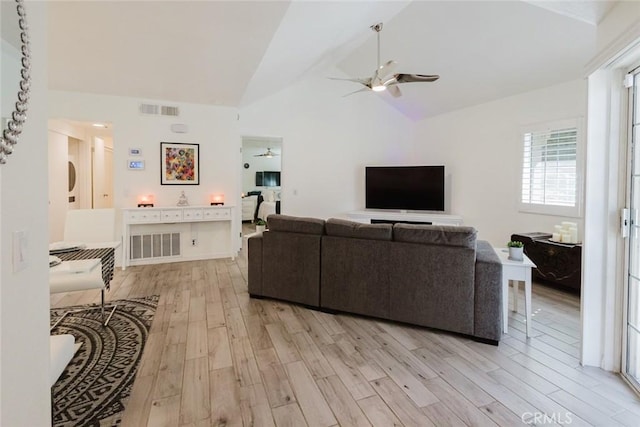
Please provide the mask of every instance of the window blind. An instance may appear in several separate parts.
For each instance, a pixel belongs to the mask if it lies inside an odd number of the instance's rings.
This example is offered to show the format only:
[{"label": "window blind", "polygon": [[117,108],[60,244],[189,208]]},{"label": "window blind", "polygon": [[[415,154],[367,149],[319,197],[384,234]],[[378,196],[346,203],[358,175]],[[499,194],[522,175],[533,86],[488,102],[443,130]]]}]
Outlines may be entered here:
[{"label": "window blind", "polygon": [[522,178],[522,203],[527,204],[576,207],[577,193],[577,142],[578,132],[576,127],[565,128],[534,132],[525,132],[523,138],[524,150]]}]

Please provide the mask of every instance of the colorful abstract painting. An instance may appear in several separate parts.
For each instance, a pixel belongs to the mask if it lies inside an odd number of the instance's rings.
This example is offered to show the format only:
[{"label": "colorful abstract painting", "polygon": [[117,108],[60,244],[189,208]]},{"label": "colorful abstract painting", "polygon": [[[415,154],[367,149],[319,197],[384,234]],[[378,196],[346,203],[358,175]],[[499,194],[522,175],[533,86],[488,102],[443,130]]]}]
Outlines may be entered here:
[{"label": "colorful abstract painting", "polygon": [[166,185],[178,184],[179,185],[199,185],[199,144],[175,143],[161,142],[161,159],[162,163],[161,184]]}]

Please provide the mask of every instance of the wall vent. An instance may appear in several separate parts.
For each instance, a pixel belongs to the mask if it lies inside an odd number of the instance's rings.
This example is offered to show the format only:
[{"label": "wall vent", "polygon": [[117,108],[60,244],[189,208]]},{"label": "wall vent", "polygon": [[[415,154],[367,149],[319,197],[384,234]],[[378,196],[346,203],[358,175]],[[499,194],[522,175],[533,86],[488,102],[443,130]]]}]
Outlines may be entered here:
[{"label": "wall vent", "polygon": [[176,106],[161,106],[161,110],[160,114],[166,116],[178,116],[179,114],[179,108]]},{"label": "wall vent", "polygon": [[141,105],[140,103],[140,112],[141,114],[150,115],[158,115],[159,113],[159,105],[151,104],[146,104],[142,103]]},{"label": "wall vent", "polygon": [[140,113],[144,115],[153,115],[172,116],[174,117],[179,116],[179,107],[175,106],[160,105],[154,104],[141,103],[139,107]]},{"label": "wall vent", "polygon": [[148,234],[134,235],[130,236],[130,260],[151,258],[172,257],[181,255],[180,238],[180,233],[159,233],[155,234]]}]

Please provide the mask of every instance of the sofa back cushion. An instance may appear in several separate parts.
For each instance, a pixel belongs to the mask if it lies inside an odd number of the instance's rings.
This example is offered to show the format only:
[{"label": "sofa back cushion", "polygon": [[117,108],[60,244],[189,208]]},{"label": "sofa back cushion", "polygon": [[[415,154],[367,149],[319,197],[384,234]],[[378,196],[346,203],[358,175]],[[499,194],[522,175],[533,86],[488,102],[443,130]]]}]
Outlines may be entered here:
[{"label": "sofa back cushion", "polygon": [[390,290],[390,316],[392,320],[468,334],[474,334],[474,295],[475,249],[446,245],[420,244],[404,242],[393,242],[387,255],[387,261],[393,265],[389,272]]},{"label": "sofa back cushion", "polygon": [[262,273],[262,295],[266,296],[316,307],[320,305],[320,252],[323,235],[317,234],[267,231],[263,233]]},{"label": "sofa back cushion", "polygon": [[268,226],[270,231],[288,232],[306,234],[320,235],[324,234],[325,225],[325,221],[321,219],[298,217],[277,214],[273,214],[268,216]]},{"label": "sofa back cushion", "polygon": [[352,238],[376,240],[382,240],[391,241],[393,234],[393,228],[391,224],[366,224],[345,220],[332,218],[326,221],[326,234],[330,236]]},{"label": "sofa back cushion", "polygon": [[393,227],[393,240],[401,242],[428,244],[444,246],[448,246],[463,247],[472,249],[476,249],[476,242],[477,232],[473,227],[457,226],[423,225],[395,223]]}]

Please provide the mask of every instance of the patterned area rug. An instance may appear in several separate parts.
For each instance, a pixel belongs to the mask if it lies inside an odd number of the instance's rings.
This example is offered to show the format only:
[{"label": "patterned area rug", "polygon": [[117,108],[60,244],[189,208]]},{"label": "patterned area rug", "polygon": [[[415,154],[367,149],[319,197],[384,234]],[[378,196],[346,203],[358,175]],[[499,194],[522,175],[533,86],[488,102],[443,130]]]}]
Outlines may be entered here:
[{"label": "patterned area rug", "polygon": [[[130,394],[158,301],[158,295],[149,297],[120,300],[109,302],[119,305],[107,327],[102,327],[99,309],[69,313],[51,333],[56,334],[73,334],[77,343],[83,343],[52,389],[53,409],[53,425],[66,427],[75,426],[114,426],[119,425],[125,405]],[[88,307],[86,306],[51,309],[51,325],[67,311]],[[109,310],[105,309],[106,316]]]}]

